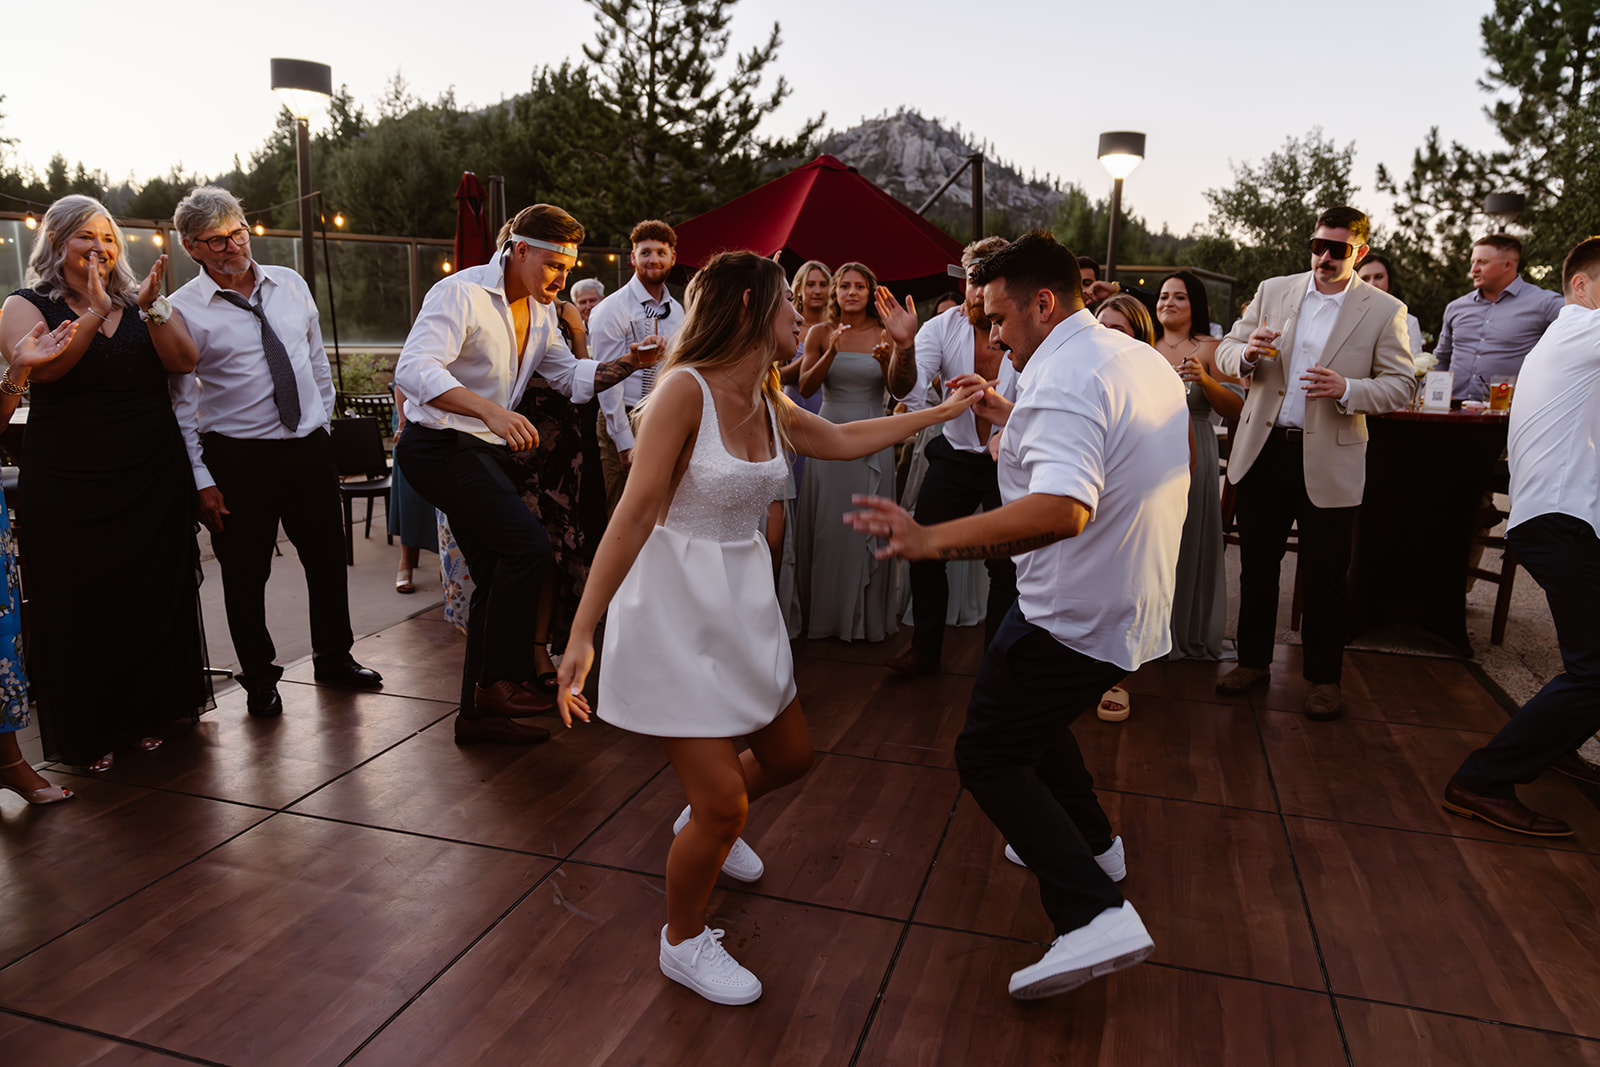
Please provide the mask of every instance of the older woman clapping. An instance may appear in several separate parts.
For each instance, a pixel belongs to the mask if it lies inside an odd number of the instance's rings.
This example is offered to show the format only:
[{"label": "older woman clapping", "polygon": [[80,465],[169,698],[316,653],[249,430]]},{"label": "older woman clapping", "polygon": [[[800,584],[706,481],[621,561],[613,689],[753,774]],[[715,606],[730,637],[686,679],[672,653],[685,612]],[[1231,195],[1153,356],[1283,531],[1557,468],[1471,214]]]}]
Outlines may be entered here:
[{"label": "older woman clapping", "polygon": [[42,323],[48,331],[75,320],[78,328],[59,356],[32,371],[33,390],[19,488],[28,512],[20,530],[31,605],[29,661],[47,757],[106,771],[117,747],[155,748],[169,721],[194,718],[206,697],[197,598],[193,471],[168,398],[168,374],[192,370],[198,353],[181,320],[158,293],[167,257],[162,256],[141,285],[126,265],[124,236],[102,204],[86,196],[67,196],[47,210],[29,261],[28,286],[7,298],[0,321],[0,353],[11,363],[21,341]]}]

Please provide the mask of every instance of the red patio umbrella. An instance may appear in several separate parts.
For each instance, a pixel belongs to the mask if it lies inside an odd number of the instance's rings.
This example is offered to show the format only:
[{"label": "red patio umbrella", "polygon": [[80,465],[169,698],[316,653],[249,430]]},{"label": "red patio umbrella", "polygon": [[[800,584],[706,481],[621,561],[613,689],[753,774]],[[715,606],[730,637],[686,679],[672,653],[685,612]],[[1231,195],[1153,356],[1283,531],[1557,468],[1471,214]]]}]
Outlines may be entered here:
[{"label": "red patio umbrella", "polygon": [[487,263],[493,252],[493,235],[489,230],[489,204],[487,191],[474,172],[464,172],[455,194],[458,204],[458,215],[454,243],[454,262],[456,270]]},{"label": "red patio umbrella", "polygon": [[959,262],[961,247],[955,240],[837,158],[826,154],[721,206],[676,226],[678,263],[697,268],[719,250],[746,249],[769,257],[781,252],[785,261],[819,260],[833,267],[852,260],[866,263],[882,282],[907,290],[936,290],[953,288],[946,268]]}]

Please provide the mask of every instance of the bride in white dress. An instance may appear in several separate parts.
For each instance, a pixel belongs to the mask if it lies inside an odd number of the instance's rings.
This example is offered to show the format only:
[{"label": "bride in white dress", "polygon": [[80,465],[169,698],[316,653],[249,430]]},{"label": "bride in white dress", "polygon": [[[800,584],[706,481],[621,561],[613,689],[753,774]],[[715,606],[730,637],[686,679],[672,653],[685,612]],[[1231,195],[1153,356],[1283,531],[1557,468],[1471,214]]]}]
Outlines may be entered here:
[{"label": "bride in white dress", "polygon": [[[558,706],[564,721],[590,718],[581,690],[594,659],[592,634],[609,605],[598,711],[607,722],[658,738],[690,801],[677,820],[666,869],[667,922],[659,937],[662,973],[718,1004],[747,1004],[760,997],[761,983],[727,953],[703,917],[719,870],[746,882],[761,877],[762,862],[740,838],[749,802],[804,775],[814,756],[809,731],[797,700],[789,640],[774,588],[771,554],[757,527],[785,480],[784,449],[827,461],[865,457],[967,409],[982,393],[969,386],[929,411],[837,424],[811,414],[783,397],[773,360],[796,349],[801,324],[780,266],[751,252],[719,253],[696,274],[686,293],[687,314],[643,413],[628,484],[601,542],[559,667]],[[733,741],[743,736],[750,746],[741,753]]]}]

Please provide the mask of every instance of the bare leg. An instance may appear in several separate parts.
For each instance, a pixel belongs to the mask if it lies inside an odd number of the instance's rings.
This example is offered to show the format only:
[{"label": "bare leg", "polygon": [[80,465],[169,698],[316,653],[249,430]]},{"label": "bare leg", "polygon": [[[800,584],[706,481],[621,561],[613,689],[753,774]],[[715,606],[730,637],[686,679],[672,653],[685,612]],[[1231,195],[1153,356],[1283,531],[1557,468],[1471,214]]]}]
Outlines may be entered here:
[{"label": "bare leg", "polygon": [[688,796],[693,817],[674,840],[667,861],[668,943],[676,945],[705,929],[705,910],[718,873],[744,826],[750,801],[798,779],[811,767],[814,756],[809,730],[796,697],[768,726],[751,736],[751,748],[737,754],[731,739],[662,739],[662,745]]},{"label": "bare leg", "polygon": [[535,640],[534,657],[537,675],[555,672],[555,667],[550,657],[548,648],[551,623],[556,595],[556,581],[554,568],[550,568],[541,582],[535,606]]},{"label": "bare leg", "polygon": [[25,792],[30,792],[50,787],[52,783],[42,777],[24,759],[15,732],[9,731],[0,734],[0,769],[0,780]]},{"label": "bare leg", "polygon": [[744,774],[731,739],[690,739],[662,738],[661,744],[684,788],[694,816],[673,841],[666,864],[666,891],[668,911],[667,942],[675,945],[700,934],[705,927],[705,910],[720,868],[744,826],[748,808]]}]

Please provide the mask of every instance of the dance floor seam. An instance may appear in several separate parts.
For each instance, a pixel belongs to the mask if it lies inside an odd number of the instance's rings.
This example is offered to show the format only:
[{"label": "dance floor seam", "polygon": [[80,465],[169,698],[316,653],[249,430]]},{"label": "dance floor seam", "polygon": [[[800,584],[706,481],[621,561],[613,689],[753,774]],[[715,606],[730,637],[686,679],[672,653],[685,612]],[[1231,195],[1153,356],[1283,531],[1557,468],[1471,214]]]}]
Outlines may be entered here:
[{"label": "dance floor seam", "polygon": [[1278,646],[1270,685],[1243,698],[1218,698],[1213,685],[1229,664],[1153,662],[1129,680],[1133,715],[1118,725],[1085,715],[1072,726],[1128,858],[1124,890],[1157,941],[1150,962],[1043,1002],[1011,1001],[1005,981],[1053,939],[1031,874],[1003,859],[1003,840],[960,786],[951,754],[981,650],[980,628],[948,629],[943,673],[915,679],[891,675],[882,663],[908,645],[908,631],[878,645],[796,641],[796,674],[818,755],[807,777],[753,804],[744,835],[767,863],[756,884],[719,879],[707,917],[767,988],[750,1008],[717,1008],[661,977],[656,960],[671,823],[685,799],[658,747],[603,724],[566,731],[531,749],[454,745],[445,673],[460,638],[426,612],[364,639],[355,656],[385,673],[382,693],[352,693],[315,685],[309,662],[292,666],[281,720],[250,720],[239,693],[224,694],[193,737],[119,761],[111,779],[58,770],[80,797],[54,811],[0,798],[0,873],[17,903],[0,920],[0,1061],[125,1064],[522,1064],[530,1057],[576,1065],[755,1063],[838,1065],[1081,1063],[1388,1067],[1396,1063],[1600,1065],[1600,817],[1595,792],[1552,773],[1522,791],[1527,802],[1575,824],[1574,840],[1537,842],[1443,814],[1437,797],[1449,772],[1507,710],[1470,663],[1354,650],[1347,659],[1347,717],[1313,724],[1300,715],[1299,647]]}]

